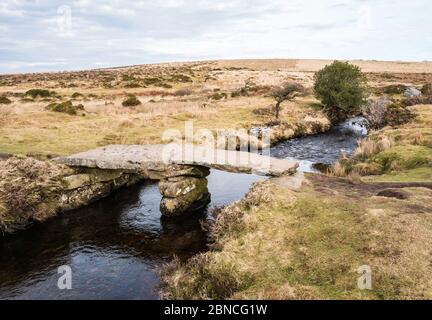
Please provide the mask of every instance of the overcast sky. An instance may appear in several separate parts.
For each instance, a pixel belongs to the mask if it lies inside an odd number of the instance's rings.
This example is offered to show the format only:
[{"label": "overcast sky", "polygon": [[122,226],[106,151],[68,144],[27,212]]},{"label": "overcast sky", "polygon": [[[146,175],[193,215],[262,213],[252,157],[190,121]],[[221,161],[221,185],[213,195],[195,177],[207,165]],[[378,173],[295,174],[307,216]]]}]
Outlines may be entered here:
[{"label": "overcast sky", "polygon": [[396,60],[432,60],[432,1],[428,0],[369,0],[163,0],[126,1],[122,0],[87,0],[67,1],[45,0],[0,0],[0,73],[85,69],[156,62],[213,59],[250,58],[318,58]]}]

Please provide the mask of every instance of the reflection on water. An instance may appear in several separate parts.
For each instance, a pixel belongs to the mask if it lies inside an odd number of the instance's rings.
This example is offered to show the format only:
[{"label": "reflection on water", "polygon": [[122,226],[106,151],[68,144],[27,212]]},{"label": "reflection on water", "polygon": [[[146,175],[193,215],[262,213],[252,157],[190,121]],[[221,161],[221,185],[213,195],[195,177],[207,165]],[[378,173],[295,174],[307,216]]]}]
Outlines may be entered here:
[{"label": "reflection on water", "polygon": [[[174,254],[184,259],[206,249],[206,234],[201,229],[199,219],[207,219],[208,211],[203,212],[180,222],[168,222],[160,219],[159,205],[161,197],[156,183],[148,183],[117,191],[111,196],[85,208],[64,214],[23,232],[0,239],[0,299],[158,299],[157,287],[159,282],[157,271],[161,264],[170,260]],[[211,206],[228,204],[243,197],[253,182],[264,178],[253,175],[233,174],[212,170],[209,180],[209,190],[212,196]],[[58,277],[57,268],[62,265],[69,265],[73,269],[72,290],[59,290],[57,286]]]}]

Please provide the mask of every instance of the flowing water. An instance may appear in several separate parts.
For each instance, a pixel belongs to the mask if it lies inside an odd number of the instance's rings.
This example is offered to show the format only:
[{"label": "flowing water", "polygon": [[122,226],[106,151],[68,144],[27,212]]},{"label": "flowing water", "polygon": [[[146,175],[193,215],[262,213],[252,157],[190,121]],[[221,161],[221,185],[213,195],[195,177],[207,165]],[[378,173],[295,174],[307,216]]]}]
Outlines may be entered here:
[{"label": "flowing water", "polygon": [[344,154],[348,156],[355,150],[358,140],[364,138],[367,134],[367,130],[364,124],[365,119],[361,117],[357,117],[333,127],[330,131],[320,134],[292,139],[280,143],[271,149],[270,155],[277,158],[294,159],[300,163],[300,171],[309,172],[319,172],[318,168],[322,168],[332,164],[337,161],[340,155]]},{"label": "flowing water", "polygon": [[[36,225],[29,229],[0,239],[0,299],[158,299],[159,269],[162,264],[171,260],[174,254],[185,260],[198,252],[205,251],[207,242],[206,233],[201,229],[200,220],[210,219],[209,209],[182,221],[167,222],[160,219],[159,203],[161,199],[156,183],[150,182],[116,191],[113,195],[84,208],[63,214],[44,223]],[[357,141],[365,132],[363,127],[347,122],[326,133],[283,142],[271,150],[271,155],[280,158],[294,158],[300,160],[302,171],[314,171],[311,164],[318,163],[330,164],[337,160],[340,152],[351,153],[354,149]],[[242,198],[252,183],[263,178],[254,175],[234,174],[212,170],[209,180],[209,190],[213,199],[209,207],[225,205]],[[59,290],[57,284],[59,277],[58,268],[64,264],[72,268],[72,290]]]}]

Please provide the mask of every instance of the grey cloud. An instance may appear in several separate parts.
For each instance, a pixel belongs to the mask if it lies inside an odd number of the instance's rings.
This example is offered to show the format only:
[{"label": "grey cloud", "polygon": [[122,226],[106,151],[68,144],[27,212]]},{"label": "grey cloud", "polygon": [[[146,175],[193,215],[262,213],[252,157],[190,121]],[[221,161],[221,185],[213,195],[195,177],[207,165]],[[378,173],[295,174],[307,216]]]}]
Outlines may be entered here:
[{"label": "grey cloud", "polygon": [[[112,65],[124,65],[163,61],[205,59],[233,57],[237,58],[250,57],[265,58],[269,57],[338,58],[412,59],[431,50],[431,37],[425,34],[432,26],[428,14],[432,9],[428,0],[414,0],[409,3],[389,0],[380,2],[352,0],[311,0],[305,1],[265,0],[198,0],[194,1],[180,0],[151,1],[89,0],[66,1],[44,0],[32,1],[2,0],[0,7],[0,72],[12,72],[88,68]],[[70,5],[72,12],[72,27],[71,31],[59,30],[57,9],[63,4]],[[357,27],[358,9],[362,6],[370,6],[374,27],[370,30],[361,30]],[[416,36],[411,38],[409,47],[403,45],[408,36],[407,30]],[[393,39],[383,38],[391,33]],[[342,51],[345,57],[339,57]]]}]

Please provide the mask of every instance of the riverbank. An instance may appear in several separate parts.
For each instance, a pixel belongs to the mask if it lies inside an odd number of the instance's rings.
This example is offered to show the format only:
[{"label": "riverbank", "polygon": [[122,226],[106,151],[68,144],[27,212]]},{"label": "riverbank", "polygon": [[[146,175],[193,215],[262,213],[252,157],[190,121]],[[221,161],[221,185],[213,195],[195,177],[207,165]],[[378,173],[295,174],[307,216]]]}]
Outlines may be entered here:
[{"label": "riverbank", "polygon": [[[381,142],[384,136],[393,142],[370,153],[364,153],[364,143],[355,152],[353,158],[342,161],[338,166],[341,177],[308,175],[301,185],[292,178],[270,180],[256,184],[243,200],[216,212],[215,222],[210,229],[213,242],[210,251],[196,256],[185,263],[176,261],[166,266],[162,274],[162,295],[166,298],[189,299],[431,299],[432,285],[429,275],[432,271],[429,245],[432,239],[432,192],[431,141],[431,105],[412,107],[418,116],[414,122],[395,128],[388,127],[371,134],[370,141]],[[372,290],[362,290],[358,288],[358,268],[367,265],[372,271]],[[361,163],[381,169],[374,172],[357,170],[339,169],[354,162],[353,168]],[[394,180],[399,184],[386,184]]]},{"label": "riverbank", "polygon": [[31,158],[21,158],[15,157],[7,160],[0,160],[0,234],[12,233],[18,230],[27,228],[34,222],[43,222],[59,213],[83,207],[108,195],[115,190],[125,186],[129,186],[141,180],[140,176],[113,170],[98,170],[90,169],[85,171],[72,168],[49,161],[42,161]]}]

